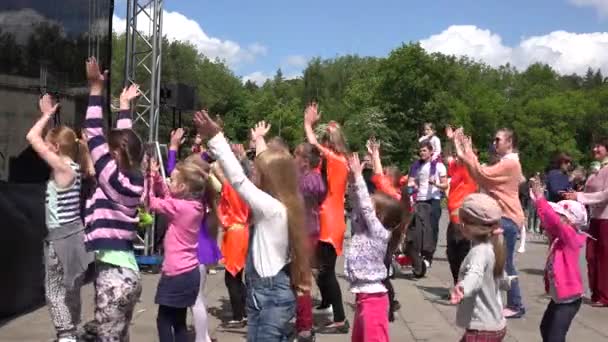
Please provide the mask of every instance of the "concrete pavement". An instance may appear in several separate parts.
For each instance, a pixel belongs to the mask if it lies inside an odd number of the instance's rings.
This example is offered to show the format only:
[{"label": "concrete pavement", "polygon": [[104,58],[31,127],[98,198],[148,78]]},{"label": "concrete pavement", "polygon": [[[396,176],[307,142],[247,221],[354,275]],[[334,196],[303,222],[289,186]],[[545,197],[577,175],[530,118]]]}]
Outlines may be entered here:
[{"label": "concrete pavement", "polygon": [[[445,214],[441,224],[442,232],[436,259],[426,278],[417,280],[405,275],[392,281],[402,308],[396,315],[396,320],[390,326],[391,340],[403,342],[416,341],[435,341],[439,342],[458,341],[463,332],[454,325],[456,307],[447,304],[442,298],[451,284],[451,277],[445,255],[445,226]],[[547,249],[547,245],[541,237],[528,235],[527,252],[517,255],[517,264],[520,271],[520,282],[528,314],[523,319],[508,321],[508,341],[532,342],[540,340],[539,325],[548,300],[544,293],[544,287],[542,278]],[[46,306],[0,325],[0,342],[50,341],[55,337]],[[221,319],[229,317],[230,308],[222,270],[215,275],[209,275],[206,289],[212,336],[221,342],[244,341],[246,336],[246,329],[228,331],[220,326]],[[131,327],[131,341],[157,341],[156,324],[156,306],[153,301],[159,275],[143,274],[144,290]],[[568,341],[608,341],[608,309],[594,308],[584,304],[575,319],[568,335]],[[345,304],[346,316],[352,322],[354,307],[354,297],[348,290],[348,286],[342,274],[343,258],[338,261],[340,271],[339,278]],[[92,319],[93,305],[93,287],[89,285],[82,290],[84,320]],[[350,341],[350,335],[318,335],[317,341]],[[322,323],[323,317],[315,317],[317,323]],[[584,258],[580,262],[584,267]]]}]

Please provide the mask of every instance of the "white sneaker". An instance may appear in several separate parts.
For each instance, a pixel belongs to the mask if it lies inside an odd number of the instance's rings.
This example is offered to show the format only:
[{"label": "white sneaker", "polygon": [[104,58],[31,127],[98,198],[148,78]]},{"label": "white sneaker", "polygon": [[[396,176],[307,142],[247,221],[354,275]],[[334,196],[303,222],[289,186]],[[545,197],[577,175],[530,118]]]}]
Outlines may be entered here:
[{"label": "white sneaker", "polygon": [[208,273],[211,275],[213,275],[217,274],[217,270],[216,270],[212,268],[211,270],[210,268]]},{"label": "white sneaker", "polygon": [[327,315],[332,315],[333,313],[333,309],[331,305],[329,307],[320,309],[318,307],[314,309],[314,313],[316,314]]},{"label": "white sneaker", "polygon": [[427,269],[431,268],[431,264],[428,260],[424,259],[423,261],[425,265],[426,269]]},{"label": "white sneaker", "polygon": [[62,337],[57,340],[57,342],[77,342],[77,339],[74,337]]}]

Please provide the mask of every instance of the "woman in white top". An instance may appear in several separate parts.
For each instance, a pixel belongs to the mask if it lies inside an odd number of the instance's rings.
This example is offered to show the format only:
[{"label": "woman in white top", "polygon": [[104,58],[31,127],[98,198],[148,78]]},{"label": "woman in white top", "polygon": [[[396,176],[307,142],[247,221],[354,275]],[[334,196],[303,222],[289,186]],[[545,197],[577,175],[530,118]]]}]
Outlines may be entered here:
[{"label": "woman in white top", "polygon": [[245,276],[247,287],[248,341],[287,341],[290,334],[289,322],[295,315],[296,300],[292,286],[306,280],[310,272],[305,241],[304,216],[304,203],[298,188],[297,168],[293,157],[281,149],[267,148],[262,134],[253,134],[259,137],[256,142],[257,155],[254,163],[253,182],[248,179],[217,124],[204,111],[195,113],[194,123],[202,137],[209,140],[208,145],[210,152],[219,162],[228,181],[250,207],[252,216],[251,221],[249,249]]}]

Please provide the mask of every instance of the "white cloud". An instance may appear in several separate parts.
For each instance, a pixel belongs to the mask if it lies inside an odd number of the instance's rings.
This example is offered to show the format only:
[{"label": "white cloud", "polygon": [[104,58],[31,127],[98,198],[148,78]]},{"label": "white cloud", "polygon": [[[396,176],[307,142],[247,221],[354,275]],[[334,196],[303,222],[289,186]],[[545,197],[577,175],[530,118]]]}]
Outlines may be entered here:
[{"label": "white cloud", "polygon": [[579,7],[592,7],[596,9],[602,17],[603,16],[608,17],[608,0],[569,0],[569,2]]},{"label": "white cloud", "polygon": [[[192,43],[202,53],[211,59],[218,58],[224,60],[233,67],[244,62],[253,62],[257,56],[264,55],[267,53],[267,48],[259,43],[252,44],[246,48],[241,47],[238,43],[228,40],[224,40],[207,35],[196,21],[189,18],[178,12],[163,11],[163,35],[172,40],[186,41]],[[125,24],[125,20],[113,15],[113,27],[116,32],[124,32]],[[138,17],[138,26],[148,29],[149,25],[149,18],[142,13]]]},{"label": "white cloud", "polygon": [[439,52],[459,56],[467,56],[476,60],[480,60],[492,66],[497,66],[509,63],[520,69],[524,69],[531,64],[538,62],[549,64],[558,72],[564,74],[576,73],[584,74],[589,67],[608,71],[608,32],[586,33],[573,33],[562,31],[555,31],[545,35],[522,38],[518,45],[512,47],[504,45],[499,35],[472,25],[452,26],[440,33],[420,41],[421,46],[429,52]]},{"label": "white cloud", "polygon": [[285,59],[284,64],[288,67],[299,68],[303,68],[307,66],[308,62],[308,58],[302,55],[292,55],[290,56],[289,56]]},{"label": "white cloud", "polygon": [[113,14],[112,21],[112,30],[117,33],[121,33],[125,32],[126,26],[126,19],[121,18]]},{"label": "white cloud", "polygon": [[252,81],[253,82],[259,86],[263,85],[266,81],[266,80],[270,79],[274,76],[260,71],[256,71],[256,72],[251,73],[242,77],[242,82],[245,83],[248,81]]}]

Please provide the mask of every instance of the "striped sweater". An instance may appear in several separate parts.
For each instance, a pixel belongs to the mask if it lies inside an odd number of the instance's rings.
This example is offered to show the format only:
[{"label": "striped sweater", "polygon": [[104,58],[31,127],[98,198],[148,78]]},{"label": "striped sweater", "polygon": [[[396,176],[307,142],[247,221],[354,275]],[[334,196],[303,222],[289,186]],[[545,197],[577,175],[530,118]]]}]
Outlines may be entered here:
[{"label": "striped sweater", "polygon": [[[116,162],[111,156],[107,142],[103,132],[103,125],[102,96],[90,96],[84,125],[88,140],[88,145],[95,169],[97,180],[97,186],[92,196],[87,202],[85,216],[85,243],[87,250],[109,250],[128,251],[133,249],[133,241],[136,237],[136,230],[138,223],[137,207],[140,203],[140,198],[143,192],[144,178],[140,173],[127,174],[119,170]],[[129,111],[124,111],[119,114],[117,125],[117,129],[131,129],[131,121]]]}]

